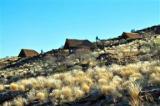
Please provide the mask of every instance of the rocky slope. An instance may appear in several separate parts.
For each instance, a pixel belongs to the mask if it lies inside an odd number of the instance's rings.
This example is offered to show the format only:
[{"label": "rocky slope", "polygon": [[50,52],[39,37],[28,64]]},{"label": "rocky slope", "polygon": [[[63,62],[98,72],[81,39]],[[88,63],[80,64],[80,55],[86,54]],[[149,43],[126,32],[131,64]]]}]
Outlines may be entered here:
[{"label": "rocky slope", "polygon": [[19,58],[9,59],[13,61],[7,63],[8,59],[1,59],[1,63],[6,63],[0,70],[0,104],[6,106],[10,106],[14,105],[19,106],[28,106],[32,105],[39,106],[53,105],[76,106],[106,106],[111,105],[122,106],[155,105],[160,105],[160,48],[160,34],[157,34],[157,28],[160,26],[154,26],[146,29],[135,31],[144,35],[144,39],[137,39],[129,41],[127,40],[117,38],[104,41],[102,42],[110,46],[105,46],[102,48],[96,48],[92,51],[74,52],[76,53],[71,54],[66,50],[62,49],[52,50],[34,57],[30,58],[26,58],[18,59]]}]

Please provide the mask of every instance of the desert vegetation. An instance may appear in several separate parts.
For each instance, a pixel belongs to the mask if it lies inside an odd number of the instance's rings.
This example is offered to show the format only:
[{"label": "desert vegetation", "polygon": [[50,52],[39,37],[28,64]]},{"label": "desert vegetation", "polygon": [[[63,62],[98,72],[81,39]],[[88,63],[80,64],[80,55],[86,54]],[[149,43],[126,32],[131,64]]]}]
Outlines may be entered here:
[{"label": "desert vegetation", "polygon": [[8,85],[2,84],[1,84],[0,88],[1,92],[9,90],[14,91],[21,91],[26,92],[26,96],[25,97],[20,95],[12,100],[4,102],[3,104],[4,106],[9,105],[25,105],[31,103],[36,100],[40,102],[48,101],[49,100],[54,104],[61,104],[78,100],[88,95],[93,92],[97,91],[104,95],[110,95],[114,97],[115,99],[118,98],[123,98],[123,97],[127,91],[128,92],[130,97],[129,102],[132,106],[136,106],[140,105],[141,101],[139,93],[141,92],[141,88],[146,87],[151,85],[158,86],[159,86],[160,82],[160,68],[159,61],[149,61],[145,62],[140,62],[123,66],[114,64],[109,67],[104,66],[102,67],[98,67],[90,68],[85,72],[81,70],[72,70],[68,72],[54,74],[46,77],[42,76],[39,76],[35,78],[22,79],[16,82],[14,82]]}]

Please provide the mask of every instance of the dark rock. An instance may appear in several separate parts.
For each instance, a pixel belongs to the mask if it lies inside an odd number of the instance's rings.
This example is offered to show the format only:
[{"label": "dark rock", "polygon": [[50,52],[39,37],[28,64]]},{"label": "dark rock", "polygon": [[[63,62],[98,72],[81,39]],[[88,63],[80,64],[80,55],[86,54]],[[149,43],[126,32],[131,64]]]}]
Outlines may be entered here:
[{"label": "dark rock", "polygon": [[35,100],[30,103],[25,106],[54,106],[54,105],[51,101],[47,100],[48,101],[40,102],[39,100]]},{"label": "dark rock", "polygon": [[19,91],[9,91],[1,93],[0,94],[0,104],[1,104],[6,101],[10,100],[18,96],[21,96],[26,97],[26,96],[25,92]]},{"label": "dark rock", "polygon": [[146,87],[143,89],[142,90],[139,94],[140,97],[142,101],[155,102],[160,103],[160,87],[150,86],[148,87]]},{"label": "dark rock", "polygon": [[99,92],[95,91],[97,92],[94,92],[84,98],[82,98],[79,100],[73,101],[75,102],[67,103],[63,104],[63,106],[108,106],[113,104],[115,106],[129,106],[129,101],[127,99],[117,98],[112,97],[114,96],[108,95],[109,96],[104,95]]}]

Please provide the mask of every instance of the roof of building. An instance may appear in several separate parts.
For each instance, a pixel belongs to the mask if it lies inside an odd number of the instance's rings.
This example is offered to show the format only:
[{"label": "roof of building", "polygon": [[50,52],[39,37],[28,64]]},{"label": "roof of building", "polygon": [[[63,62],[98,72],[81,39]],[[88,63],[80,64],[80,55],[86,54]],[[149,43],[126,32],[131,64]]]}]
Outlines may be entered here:
[{"label": "roof of building", "polygon": [[133,39],[138,39],[143,37],[141,35],[137,33],[133,33],[123,32],[122,37]]},{"label": "roof of building", "polygon": [[82,48],[89,47],[89,48],[93,46],[93,45],[89,40],[85,40],[71,39],[66,39],[66,41],[64,47],[64,48],[68,49],[66,48]]},{"label": "roof of building", "polygon": [[19,57],[31,57],[35,56],[39,54],[37,51],[30,49],[21,49],[20,54],[19,52]]}]

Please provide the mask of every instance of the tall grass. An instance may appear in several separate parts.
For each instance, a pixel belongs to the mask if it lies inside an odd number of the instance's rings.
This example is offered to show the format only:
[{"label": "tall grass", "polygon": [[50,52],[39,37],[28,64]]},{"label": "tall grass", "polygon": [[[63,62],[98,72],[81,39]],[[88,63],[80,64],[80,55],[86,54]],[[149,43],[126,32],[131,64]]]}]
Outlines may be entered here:
[{"label": "tall grass", "polygon": [[128,86],[130,96],[130,100],[131,106],[141,106],[142,105],[139,97],[139,94],[141,90],[141,88],[139,84],[132,82],[131,84],[130,82],[129,88]]}]

